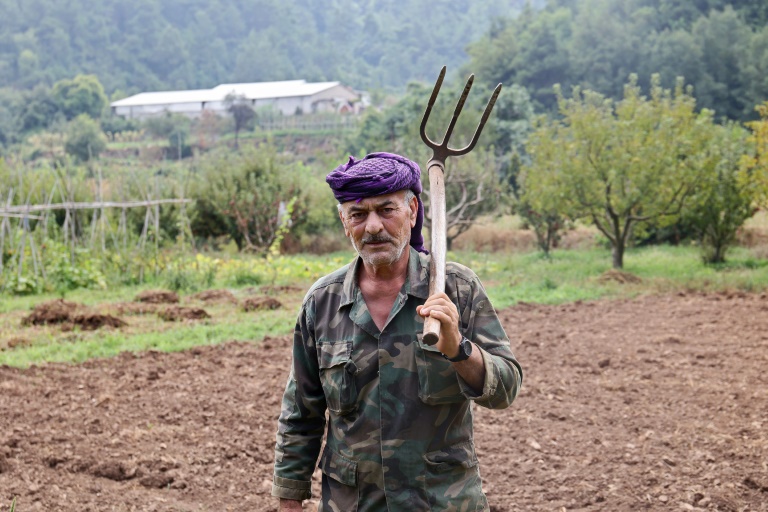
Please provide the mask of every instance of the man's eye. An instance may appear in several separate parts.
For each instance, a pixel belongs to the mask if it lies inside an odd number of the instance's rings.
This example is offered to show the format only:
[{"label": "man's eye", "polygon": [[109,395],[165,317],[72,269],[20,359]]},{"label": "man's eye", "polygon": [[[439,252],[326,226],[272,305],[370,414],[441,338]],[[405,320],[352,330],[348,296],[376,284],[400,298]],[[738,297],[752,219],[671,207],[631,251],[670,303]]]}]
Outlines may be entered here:
[{"label": "man's eye", "polygon": [[366,213],[360,212],[355,212],[351,214],[350,213],[350,218],[355,219],[360,219],[364,218],[365,214]]},{"label": "man's eye", "polygon": [[392,214],[395,210],[395,208],[391,208],[385,208],[381,210],[383,214]]}]

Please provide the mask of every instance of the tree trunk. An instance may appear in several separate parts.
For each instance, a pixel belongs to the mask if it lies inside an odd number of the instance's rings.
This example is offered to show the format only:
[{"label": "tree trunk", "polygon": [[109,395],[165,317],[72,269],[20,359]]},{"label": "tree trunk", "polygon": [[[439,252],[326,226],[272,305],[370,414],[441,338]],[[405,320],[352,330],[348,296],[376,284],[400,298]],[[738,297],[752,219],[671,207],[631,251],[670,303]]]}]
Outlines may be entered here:
[{"label": "tree trunk", "polygon": [[615,242],[612,248],[612,263],[614,269],[623,269],[623,258],[625,250],[625,240],[620,236]]}]

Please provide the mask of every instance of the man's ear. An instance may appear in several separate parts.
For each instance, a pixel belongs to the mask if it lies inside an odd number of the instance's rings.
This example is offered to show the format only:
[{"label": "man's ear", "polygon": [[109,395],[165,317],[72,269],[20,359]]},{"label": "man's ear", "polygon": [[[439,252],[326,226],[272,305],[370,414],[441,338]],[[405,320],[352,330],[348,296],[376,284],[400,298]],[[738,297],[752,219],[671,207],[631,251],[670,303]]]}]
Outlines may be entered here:
[{"label": "man's ear", "polygon": [[409,205],[411,213],[410,218],[410,223],[412,229],[415,226],[418,212],[418,199],[415,195],[411,200]]}]

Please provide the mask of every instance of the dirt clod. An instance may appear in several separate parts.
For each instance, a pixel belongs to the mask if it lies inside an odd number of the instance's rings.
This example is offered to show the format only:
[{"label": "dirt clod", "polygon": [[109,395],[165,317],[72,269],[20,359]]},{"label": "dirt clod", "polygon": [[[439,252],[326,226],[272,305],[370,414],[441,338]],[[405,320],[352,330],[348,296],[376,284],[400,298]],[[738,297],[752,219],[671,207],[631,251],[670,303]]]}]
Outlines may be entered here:
[{"label": "dirt clod", "polygon": [[173,483],[174,479],[172,476],[166,473],[162,473],[158,474],[152,474],[142,477],[138,482],[143,486],[148,488],[161,489],[167,487]]},{"label": "dirt clod", "polygon": [[13,349],[19,347],[29,346],[31,342],[25,338],[14,337],[6,340],[5,348],[9,349]]},{"label": "dirt clod", "polygon": [[115,481],[121,481],[128,480],[134,477],[136,473],[136,468],[129,467],[128,465],[120,461],[105,461],[94,466],[90,471],[93,476],[104,478]]},{"label": "dirt clod", "polygon": [[106,314],[89,312],[87,313],[75,315],[72,322],[83,330],[87,331],[96,330],[105,327],[120,328],[128,325],[126,322],[116,317]]},{"label": "dirt clod", "polygon": [[134,315],[155,314],[158,309],[158,305],[156,304],[145,302],[120,302],[118,303],[110,304],[107,309],[116,313],[119,315]]},{"label": "dirt clod", "polygon": [[191,307],[171,306],[159,312],[158,316],[166,321],[171,321],[194,320],[212,318],[204,309]]},{"label": "dirt clod", "polygon": [[26,326],[33,325],[38,325],[57,324],[69,322],[75,311],[86,306],[61,299],[58,299],[41,303],[35,306],[31,314],[22,320],[22,325]]},{"label": "dirt clod", "polygon": [[215,289],[213,290],[206,290],[190,296],[191,299],[207,303],[230,303],[237,304],[237,299],[233,293],[227,290]]},{"label": "dirt clod", "polygon": [[139,293],[134,300],[138,302],[156,304],[174,304],[179,302],[179,297],[176,292],[165,290],[146,290]]},{"label": "dirt clod", "polygon": [[265,310],[274,310],[282,307],[282,303],[276,299],[269,297],[249,297],[243,301],[243,308],[245,312]]},{"label": "dirt clod", "polygon": [[641,278],[630,273],[616,269],[612,269],[603,273],[597,280],[602,283],[615,282],[621,284],[634,284],[643,282]]}]

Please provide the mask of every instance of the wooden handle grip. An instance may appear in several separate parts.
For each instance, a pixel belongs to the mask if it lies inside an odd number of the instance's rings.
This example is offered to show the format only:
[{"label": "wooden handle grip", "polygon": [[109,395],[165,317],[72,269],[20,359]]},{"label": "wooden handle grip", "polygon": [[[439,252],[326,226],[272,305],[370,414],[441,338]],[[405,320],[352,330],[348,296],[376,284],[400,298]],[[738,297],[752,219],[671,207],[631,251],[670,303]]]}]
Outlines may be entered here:
[{"label": "wooden handle grip", "polygon": [[[428,170],[430,189],[431,237],[431,252],[429,291],[430,296],[436,293],[445,292],[446,237],[446,197],[445,192],[444,169],[442,163],[436,163],[430,162]],[[423,342],[429,345],[435,345],[439,339],[440,323],[437,319],[426,318],[424,323]]]}]

